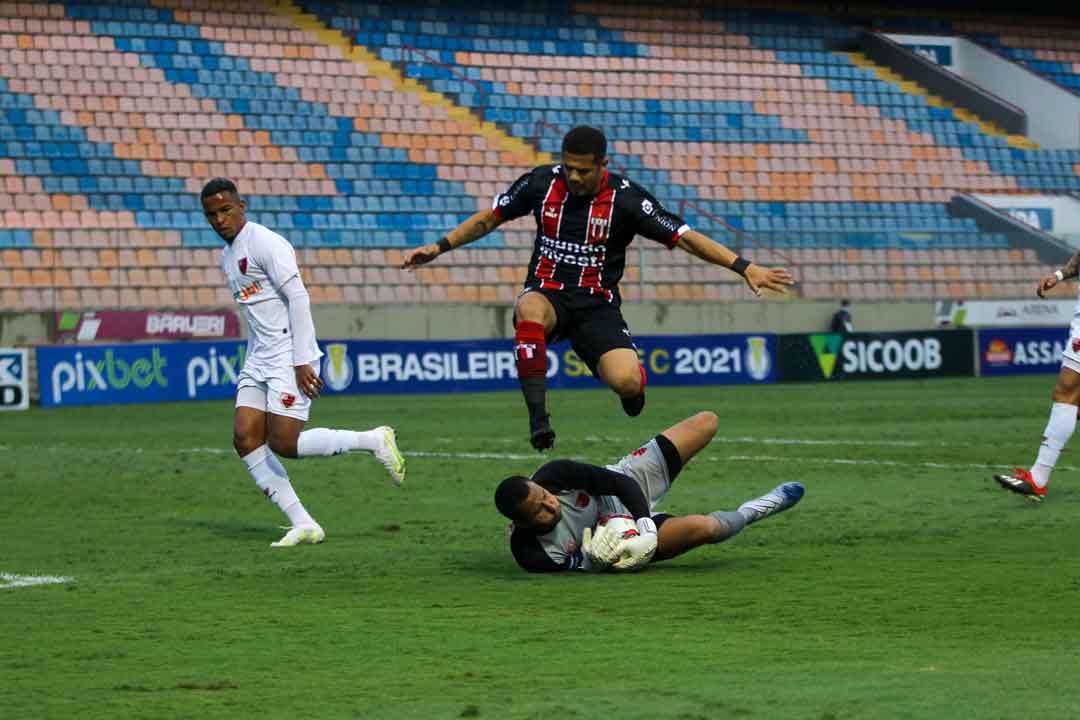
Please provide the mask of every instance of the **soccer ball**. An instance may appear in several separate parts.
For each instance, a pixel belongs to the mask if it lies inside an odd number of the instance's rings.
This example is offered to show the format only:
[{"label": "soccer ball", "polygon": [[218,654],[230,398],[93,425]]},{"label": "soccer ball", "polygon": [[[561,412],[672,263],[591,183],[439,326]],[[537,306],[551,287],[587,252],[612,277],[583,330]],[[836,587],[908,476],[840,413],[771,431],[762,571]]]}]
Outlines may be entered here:
[{"label": "soccer ball", "polygon": [[632,538],[638,536],[639,534],[635,521],[630,516],[622,515],[611,515],[601,520],[600,524],[616,534],[616,536],[623,540]]}]

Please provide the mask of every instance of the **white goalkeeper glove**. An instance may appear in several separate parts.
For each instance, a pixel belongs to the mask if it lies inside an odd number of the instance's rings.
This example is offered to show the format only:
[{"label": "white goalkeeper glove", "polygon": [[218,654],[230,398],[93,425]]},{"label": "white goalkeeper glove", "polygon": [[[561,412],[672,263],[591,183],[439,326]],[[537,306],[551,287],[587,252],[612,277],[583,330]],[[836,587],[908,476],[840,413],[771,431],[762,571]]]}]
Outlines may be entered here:
[{"label": "white goalkeeper glove", "polygon": [[621,541],[618,546],[617,551],[618,558],[611,564],[612,568],[618,571],[635,571],[644,568],[651,560],[657,549],[658,544],[657,527],[650,517],[643,517],[636,521],[638,535]]},{"label": "white goalkeeper glove", "polygon": [[591,528],[585,528],[583,535],[582,549],[594,567],[599,568],[608,568],[618,556],[618,547],[622,540],[621,533],[617,532],[612,526],[605,524],[597,527],[595,531]]}]

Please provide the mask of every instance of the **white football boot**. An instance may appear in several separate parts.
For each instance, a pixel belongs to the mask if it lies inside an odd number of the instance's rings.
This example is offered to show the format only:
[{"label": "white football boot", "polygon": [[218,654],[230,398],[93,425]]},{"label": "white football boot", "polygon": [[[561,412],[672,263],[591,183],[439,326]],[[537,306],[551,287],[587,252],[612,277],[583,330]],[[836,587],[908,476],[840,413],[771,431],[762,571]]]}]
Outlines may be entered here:
[{"label": "white football boot", "polygon": [[381,433],[381,441],[379,446],[374,452],[375,457],[383,464],[395,486],[400,486],[404,482],[406,471],[406,460],[397,447],[395,430],[389,426],[380,426],[375,430]]},{"label": "white football boot", "polygon": [[285,535],[279,540],[271,544],[271,547],[290,547],[303,544],[318,544],[323,542],[325,538],[325,533],[321,527],[316,524],[303,526],[291,527]]},{"label": "white football boot", "polygon": [[806,489],[800,482],[788,482],[777,487],[765,495],[746,502],[739,506],[738,512],[746,518],[748,524],[756,522],[769,516],[791,508],[801,500]]}]

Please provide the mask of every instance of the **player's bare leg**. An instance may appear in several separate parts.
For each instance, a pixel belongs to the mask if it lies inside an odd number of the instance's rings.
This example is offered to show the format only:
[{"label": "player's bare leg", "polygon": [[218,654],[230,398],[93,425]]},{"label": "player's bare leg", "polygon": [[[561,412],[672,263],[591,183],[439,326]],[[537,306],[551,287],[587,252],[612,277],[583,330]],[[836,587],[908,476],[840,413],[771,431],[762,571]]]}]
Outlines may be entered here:
[{"label": "player's bare leg", "polygon": [[606,385],[619,395],[626,414],[633,417],[641,413],[645,404],[646,373],[635,350],[628,348],[615,348],[604,353],[599,359],[597,365],[597,375]]},{"label": "player's bare leg", "polygon": [[688,418],[665,430],[661,433],[672,443],[678,452],[684,465],[695,455],[710,443],[718,428],[718,416],[710,411],[702,411]]},{"label": "player's bare leg", "polygon": [[550,417],[546,407],[546,376],[548,368],[545,336],[555,328],[556,314],[552,305],[542,293],[527,290],[519,296],[515,304],[515,356],[518,375],[529,416],[530,442],[535,449],[541,452],[554,446],[555,433],[550,424]]},{"label": "player's bare leg", "polygon": [[[303,421],[271,414],[249,407],[241,406],[236,408],[234,419],[234,446],[260,490],[288,517],[291,527],[288,534],[272,545],[276,547],[318,543],[323,541],[325,535],[321,527],[308,513],[299,499],[284,468],[276,456],[270,443],[272,439],[271,424],[279,426],[273,442],[288,449],[288,440],[281,437],[288,432],[283,428],[291,428],[298,435],[303,426]],[[294,436],[292,443],[294,450],[296,441]],[[278,421],[292,421],[284,424]]]},{"label": "player's bare leg", "polygon": [[722,541],[738,533],[745,525],[745,521],[732,527],[725,526],[720,520],[708,515],[688,515],[668,518],[658,529],[658,546],[653,561],[670,559],[703,545]]},{"label": "player's bare leg", "polygon": [[995,475],[994,479],[1004,488],[1038,502],[1045,496],[1051,473],[1063,449],[1075,430],[1080,402],[1080,374],[1064,364],[1059,373],[1052,396],[1053,402],[1048,423],[1044,431],[1035,463],[1030,469],[1017,468],[1010,474]]}]

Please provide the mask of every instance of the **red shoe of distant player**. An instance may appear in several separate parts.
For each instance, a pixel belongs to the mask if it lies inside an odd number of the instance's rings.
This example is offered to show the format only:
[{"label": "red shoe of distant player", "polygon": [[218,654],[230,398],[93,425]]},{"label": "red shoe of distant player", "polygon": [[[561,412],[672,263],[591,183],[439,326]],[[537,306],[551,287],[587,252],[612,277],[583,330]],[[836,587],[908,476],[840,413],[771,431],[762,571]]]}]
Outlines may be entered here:
[{"label": "red shoe of distant player", "polygon": [[1042,500],[1046,493],[1046,487],[1040,487],[1035,484],[1033,477],[1029,470],[1015,467],[1012,475],[994,475],[994,480],[1004,488],[1037,502]]}]

